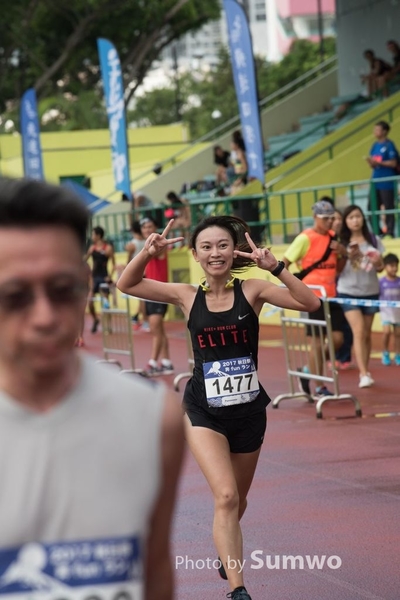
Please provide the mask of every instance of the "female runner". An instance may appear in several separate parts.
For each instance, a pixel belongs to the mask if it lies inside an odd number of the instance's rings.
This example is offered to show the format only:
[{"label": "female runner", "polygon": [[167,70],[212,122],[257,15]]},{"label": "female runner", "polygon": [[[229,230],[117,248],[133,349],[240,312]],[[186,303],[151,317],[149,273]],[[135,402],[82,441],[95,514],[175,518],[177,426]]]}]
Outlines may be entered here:
[{"label": "female runner", "polygon": [[[204,271],[205,279],[197,289],[190,284],[162,283],[143,278],[144,269],[150,259],[182,238],[166,239],[173,224],[171,220],[162,234],[154,233],[146,241],[145,247],[128,265],[118,281],[118,288],[123,292],[139,297],[180,306],[187,320],[192,342],[195,362],[193,374],[185,389],[184,400],[186,437],[191,450],[211,489],[214,499],[213,537],[221,562],[220,575],[229,581],[231,591],[227,597],[236,600],[252,600],[244,585],[243,574],[239,566],[243,564],[242,534],[239,522],[246,508],[247,496],[254,474],[266,427],[266,406],[271,400],[258,381],[257,365],[259,321],[258,316],[265,301],[279,307],[311,312],[320,307],[320,300],[302,282],[287,271],[268,249],[256,247],[251,239],[245,221],[231,216],[213,216],[199,223],[192,234],[191,243],[193,255]],[[254,264],[276,276],[287,287],[280,287],[270,282],[259,279],[239,280],[232,273]]]}]

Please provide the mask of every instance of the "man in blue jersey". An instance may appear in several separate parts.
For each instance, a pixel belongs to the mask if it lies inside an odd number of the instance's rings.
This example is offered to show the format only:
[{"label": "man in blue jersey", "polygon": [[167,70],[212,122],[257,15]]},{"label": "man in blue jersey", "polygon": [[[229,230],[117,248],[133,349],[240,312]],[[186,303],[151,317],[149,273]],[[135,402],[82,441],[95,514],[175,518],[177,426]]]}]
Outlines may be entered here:
[{"label": "man in blue jersey", "polygon": [[[371,146],[370,154],[366,159],[368,163],[373,170],[372,175],[372,179],[381,179],[396,176],[399,157],[398,151],[394,143],[388,139],[390,128],[389,124],[385,121],[378,121],[374,127],[374,135],[377,141]],[[395,206],[395,182],[391,181],[374,182],[374,188],[376,192],[376,207],[380,210],[394,210]],[[394,228],[395,222],[394,213],[383,215],[382,222],[381,233],[391,237],[394,237]]]}]

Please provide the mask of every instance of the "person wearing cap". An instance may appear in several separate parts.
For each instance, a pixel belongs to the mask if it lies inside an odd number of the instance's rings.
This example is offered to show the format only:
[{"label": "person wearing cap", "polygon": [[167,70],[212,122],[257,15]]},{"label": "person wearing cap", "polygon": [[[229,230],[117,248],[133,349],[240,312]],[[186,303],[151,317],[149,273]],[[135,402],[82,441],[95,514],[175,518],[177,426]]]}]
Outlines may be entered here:
[{"label": "person wearing cap", "polygon": [[[300,277],[305,284],[323,287],[327,297],[336,297],[336,282],[337,274],[344,265],[346,250],[336,239],[335,232],[331,229],[335,213],[335,209],[331,202],[324,200],[320,200],[312,206],[314,221],[313,227],[304,230],[295,238],[285,253],[283,259],[287,268],[290,264],[300,262],[301,268]],[[309,363],[303,370],[317,375],[323,375],[322,351],[320,336],[313,335],[315,328],[307,325],[307,336],[312,337],[310,348]],[[335,303],[330,303],[330,310],[334,349],[339,350],[343,343],[344,316],[341,306]],[[309,314],[309,318],[315,320],[325,320],[324,310],[322,304],[318,310]],[[332,394],[323,384],[316,387],[314,397],[320,397]],[[310,379],[302,378],[300,382],[304,392],[311,396]],[[317,297],[321,296],[321,290],[313,290]]]}]

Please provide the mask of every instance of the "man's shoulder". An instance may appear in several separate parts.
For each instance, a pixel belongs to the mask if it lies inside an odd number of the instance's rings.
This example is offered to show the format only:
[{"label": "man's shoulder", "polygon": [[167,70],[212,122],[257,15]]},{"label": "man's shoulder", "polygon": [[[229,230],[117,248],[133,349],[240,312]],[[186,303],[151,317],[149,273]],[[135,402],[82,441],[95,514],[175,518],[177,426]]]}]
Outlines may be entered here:
[{"label": "man's shoulder", "polygon": [[165,394],[164,387],[149,380],[136,373],[121,375],[117,369],[116,365],[97,362],[94,356],[82,355],[83,373],[81,381],[82,391],[89,394],[93,397],[100,399],[104,403],[115,403],[116,400],[137,406],[138,410],[141,410],[141,404],[152,404],[148,402],[149,397],[156,400],[157,398],[161,399]]}]

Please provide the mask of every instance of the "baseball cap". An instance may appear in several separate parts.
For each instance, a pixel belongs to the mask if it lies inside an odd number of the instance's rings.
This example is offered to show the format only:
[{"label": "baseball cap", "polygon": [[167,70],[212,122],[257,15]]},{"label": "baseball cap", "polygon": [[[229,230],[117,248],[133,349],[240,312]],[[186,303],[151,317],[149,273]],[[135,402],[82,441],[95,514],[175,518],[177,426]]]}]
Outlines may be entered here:
[{"label": "baseball cap", "polygon": [[321,200],[317,202],[312,206],[313,214],[314,216],[321,217],[329,217],[334,216],[335,210],[331,203],[325,200]]}]

